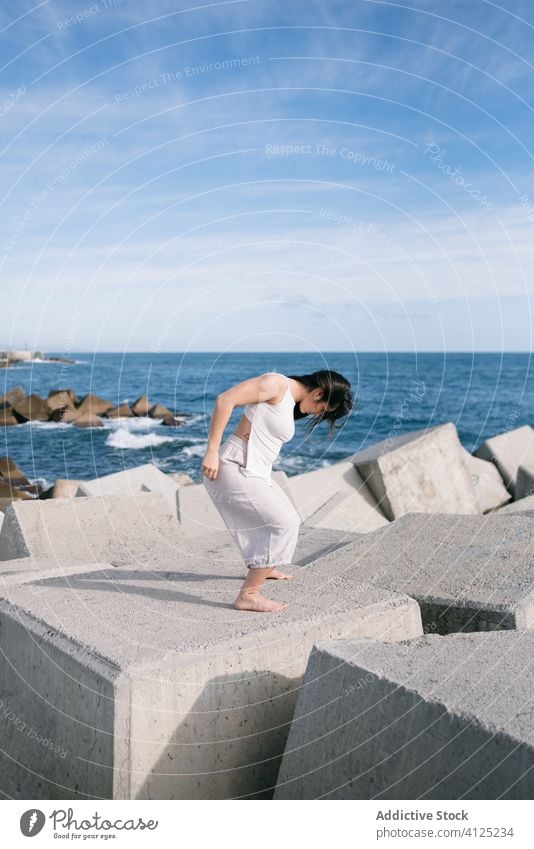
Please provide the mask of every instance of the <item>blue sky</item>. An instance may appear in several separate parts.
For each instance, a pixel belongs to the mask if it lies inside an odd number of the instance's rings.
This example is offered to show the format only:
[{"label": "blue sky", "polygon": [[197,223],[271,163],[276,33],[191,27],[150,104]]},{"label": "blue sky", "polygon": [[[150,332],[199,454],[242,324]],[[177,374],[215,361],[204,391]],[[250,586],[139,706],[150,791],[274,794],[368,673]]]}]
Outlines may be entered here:
[{"label": "blue sky", "polygon": [[113,0],[26,3],[12,0],[0,12],[2,41],[0,257],[3,315],[0,343],[60,351],[172,351],[531,350],[532,323],[534,184],[532,164],[534,8],[525,0],[409,3],[248,0],[202,4]]}]

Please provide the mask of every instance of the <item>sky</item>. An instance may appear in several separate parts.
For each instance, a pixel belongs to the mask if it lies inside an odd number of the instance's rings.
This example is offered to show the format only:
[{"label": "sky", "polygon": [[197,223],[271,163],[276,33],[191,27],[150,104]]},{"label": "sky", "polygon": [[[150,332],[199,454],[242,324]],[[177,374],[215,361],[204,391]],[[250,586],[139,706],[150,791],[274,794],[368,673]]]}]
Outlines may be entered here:
[{"label": "sky", "polygon": [[212,3],[118,0],[21,2],[2,3],[0,262],[2,318],[0,345],[66,353],[80,351],[529,351],[532,347],[534,172],[532,167],[534,6],[526,0],[447,0],[410,0],[409,4],[366,0],[232,0]]}]

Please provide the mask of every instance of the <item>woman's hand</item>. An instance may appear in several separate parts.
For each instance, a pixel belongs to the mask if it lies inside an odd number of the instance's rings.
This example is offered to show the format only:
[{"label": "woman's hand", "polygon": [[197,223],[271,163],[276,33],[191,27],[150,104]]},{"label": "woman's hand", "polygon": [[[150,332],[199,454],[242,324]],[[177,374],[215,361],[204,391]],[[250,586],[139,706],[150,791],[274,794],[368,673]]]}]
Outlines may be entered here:
[{"label": "woman's hand", "polygon": [[201,467],[201,472],[211,480],[215,479],[217,476],[219,465],[219,457],[218,450],[214,449],[208,449],[204,456]]}]

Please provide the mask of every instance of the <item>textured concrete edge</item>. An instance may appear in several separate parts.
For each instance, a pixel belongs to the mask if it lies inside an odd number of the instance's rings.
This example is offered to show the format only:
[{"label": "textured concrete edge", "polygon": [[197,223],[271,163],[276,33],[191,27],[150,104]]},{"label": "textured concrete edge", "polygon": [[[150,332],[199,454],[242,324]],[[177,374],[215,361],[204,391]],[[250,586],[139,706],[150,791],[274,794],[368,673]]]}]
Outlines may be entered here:
[{"label": "textured concrete edge", "polygon": [[[414,600],[404,595],[396,594],[391,598],[362,604],[359,615],[353,609],[313,615],[303,621],[286,623],[267,632],[237,637],[217,646],[217,654],[208,656],[200,649],[197,656],[168,652],[155,664],[138,664],[126,668],[117,681],[115,701],[115,746],[114,795],[118,798],[148,798],[139,787],[139,768],[138,741],[134,739],[132,728],[139,730],[139,714],[144,712],[143,699],[152,707],[153,691],[151,683],[156,677],[159,686],[168,686],[176,692],[181,711],[185,717],[197,698],[207,692],[207,703],[214,715],[227,712],[217,704],[217,679],[231,672],[236,676],[232,684],[238,692],[260,668],[269,673],[264,677],[267,702],[273,704],[280,700],[283,714],[288,698],[297,701],[313,640],[313,631],[328,630],[329,636],[324,635],[324,640],[360,638],[362,630],[367,630],[375,640],[396,642],[422,635],[420,608]],[[279,674],[292,675],[295,684],[288,689],[275,683]],[[294,709],[281,720],[289,734]],[[241,769],[234,766],[222,770],[231,784],[231,776]],[[164,709],[159,727],[160,732],[168,721]],[[276,729],[266,728],[259,733],[272,734]],[[149,691],[144,693],[143,675]],[[155,781],[162,777],[155,773]],[[220,798],[209,794],[206,798]],[[257,789],[248,795],[256,795]],[[370,585],[359,585],[360,589]],[[178,798],[197,798],[186,796]]]},{"label": "textured concrete edge", "polygon": [[14,504],[7,505],[4,515],[4,519],[0,532],[0,561],[26,558],[31,556],[25,541],[23,532],[18,519]]},{"label": "textured concrete edge", "polygon": [[[18,586],[30,583],[35,580],[43,580],[47,578],[58,578],[75,576],[82,572],[89,572],[115,568],[109,561],[94,561],[90,563],[77,563],[70,566],[66,566],[59,563],[43,562],[30,557],[11,561],[0,561],[0,598],[8,597],[3,591],[4,587]],[[6,567],[12,571],[4,571]]]},{"label": "textured concrete edge", "polygon": [[[274,796],[275,800],[326,798],[303,794],[301,781],[323,769],[323,763],[316,764],[313,759],[313,748],[329,737],[336,738],[350,720],[346,719],[332,728],[320,724],[313,734],[311,730],[316,712],[320,716],[322,711],[347,693],[347,689],[336,696],[337,688],[332,688],[332,701],[324,703],[316,691],[318,684],[324,691],[326,675],[337,675],[341,686],[358,677],[357,685],[350,685],[348,689],[375,686],[390,694],[406,694],[413,698],[414,708],[422,703],[431,708],[445,707],[450,721],[456,723],[458,728],[481,731],[507,746],[513,745],[513,753],[519,747],[524,747],[527,741],[502,727],[483,721],[471,710],[463,710],[447,704],[446,700],[432,698],[423,690],[398,680],[380,669],[379,663],[365,662],[349,655],[347,649],[372,645],[376,640],[362,637],[344,639],[319,641],[313,646],[304,676],[304,684],[299,695],[279,774]],[[292,755],[301,754],[306,748],[312,754],[309,769],[305,772],[295,772]],[[418,641],[412,640],[401,641],[405,646]],[[343,668],[350,667],[350,674]],[[386,798],[401,798],[400,795]],[[403,798],[417,798],[409,795]],[[458,798],[453,795],[444,798]],[[449,638],[440,636],[443,641]],[[418,648],[414,644],[414,653]]]},{"label": "textured concrete edge", "polygon": [[[348,646],[364,646],[378,642],[372,639],[359,637],[350,637],[333,640],[321,640],[314,644],[314,650],[310,655],[310,662],[317,661],[319,657],[337,657],[344,664],[348,663],[352,665],[356,672],[371,673],[376,681],[390,684],[404,692],[415,695],[420,699],[430,704],[439,704],[446,707],[448,714],[463,722],[505,739],[511,739],[524,746],[526,741],[513,733],[486,721],[482,721],[473,711],[460,709],[439,698],[431,698],[425,690],[416,686],[412,686],[389,675],[365,665],[366,663],[346,656]],[[417,650],[419,637],[415,636],[401,641],[403,645],[412,646],[415,654]],[[439,636],[431,635],[429,639],[449,640],[448,636]],[[451,651],[453,645],[451,640]],[[518,629],[518,634],[522,629]]]},{"label": "textured concrete edge", "polygon": [[[23,627],[33,638],[53,643],[55,649],[71,657],[75,654],[80,663],[112,684],[121,670],[112,659],[108,658],[73,638],[59,631],[41,618],[4,598],[0,596],[0,616],[10,617]],[[5,644],[1,650],[3,656],[8,656]]]}]

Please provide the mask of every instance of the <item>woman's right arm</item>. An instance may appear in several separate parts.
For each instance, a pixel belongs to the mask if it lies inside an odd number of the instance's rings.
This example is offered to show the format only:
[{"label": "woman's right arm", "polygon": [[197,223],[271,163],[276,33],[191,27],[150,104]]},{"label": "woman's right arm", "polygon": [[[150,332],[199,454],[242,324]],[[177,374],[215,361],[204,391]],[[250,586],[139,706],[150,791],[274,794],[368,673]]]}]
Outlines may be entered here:
[{"label": "woman's right arm", "polygon": [[201,471],[210,479],[216,478],[219,465],[219,458],[218,453],[224,431],[235,407],[243,405],[272,400],[280,395],[281,391],[285,391],[285,383],[279,374],[265,373],[256,377],[248,379],[237,384],[217,395],[211,419],[207,450],[201,465]]}]

